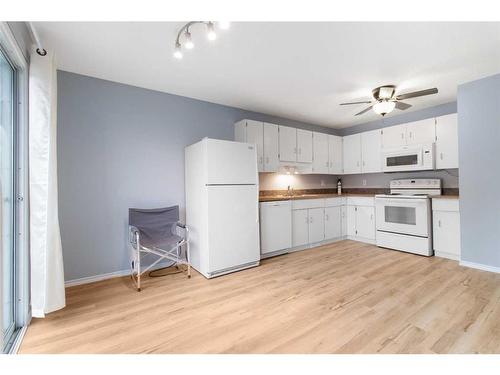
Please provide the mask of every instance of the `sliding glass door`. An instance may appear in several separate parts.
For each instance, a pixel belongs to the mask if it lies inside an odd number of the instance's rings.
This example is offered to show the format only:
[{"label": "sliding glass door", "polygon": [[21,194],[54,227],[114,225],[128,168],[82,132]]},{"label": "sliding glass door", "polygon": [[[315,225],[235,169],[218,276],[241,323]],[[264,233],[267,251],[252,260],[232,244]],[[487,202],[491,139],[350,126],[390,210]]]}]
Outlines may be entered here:
[{"label": "sliding glass door", "polygon": [[1,271],[2,297],[2,322],[3,348],[1,348],[0,353],[4,351],[9,344],[16,327],[15,320],[16,297],[15,276],[15,258],[15,186],[14,182],[15,164],[14,151],[15,137],[14,125],[15,121],[15,94],[14,90],[15,70],[0,49],[0,204],[1,212],[0,219],[1,247],[2,267]]}]

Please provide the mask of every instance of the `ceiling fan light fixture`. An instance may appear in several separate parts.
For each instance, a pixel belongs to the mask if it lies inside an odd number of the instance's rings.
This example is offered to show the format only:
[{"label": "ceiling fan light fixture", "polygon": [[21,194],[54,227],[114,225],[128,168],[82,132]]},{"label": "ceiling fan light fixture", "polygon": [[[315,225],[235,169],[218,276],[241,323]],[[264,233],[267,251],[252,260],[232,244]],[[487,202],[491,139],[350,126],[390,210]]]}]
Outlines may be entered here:
[{"label": "ceiling fan light fixture", "polygon": [[374,113],[375,112],[383,116],[393,111],[395,107],[396,103],[393,101],[388,101],[384,100],[377,103],[373,106]]},{"label": "ceiling fan light fixture", "polygon": [[186,29],[185,34],[185,38],[184,47],[185,45],[186,49],[190,49],[194,48],[194,43],[193,43],[191,34],[188,29],[187,31]]},{"label": "ceiling fan light fixture", "polygon": [[216,39],[217,37],[217,35],[215,31],[214,23],[212,22],[208,22],[207,27],[207,36],[208,40],[212,41]]},{"label": "ceiling fan light fixture", "polygon": [[182,59],[183,56],[181,48],[181,44],[180,43],[176,43],[173,55],[176,59]]}]

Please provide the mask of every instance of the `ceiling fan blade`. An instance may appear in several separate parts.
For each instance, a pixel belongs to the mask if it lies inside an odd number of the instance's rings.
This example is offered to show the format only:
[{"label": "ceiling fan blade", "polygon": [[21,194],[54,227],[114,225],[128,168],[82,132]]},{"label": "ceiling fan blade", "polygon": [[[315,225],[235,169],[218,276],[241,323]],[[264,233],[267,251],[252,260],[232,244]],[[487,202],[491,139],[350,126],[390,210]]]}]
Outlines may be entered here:
[{"label": "ceiling fan blade", "polygon": [[373,106],[373,105],[365,109],[360,112],[355,114],[355,116],[361,115],[371,110]]},{"label": "ceiling fan blade", "polygon": [[340,103],[340,105],[346,105],[361,104],[369,104],[372,102],[370,101],[357,101],[359,102],[354,102]]},{"label": "ceiling fan blade", "polygon": [[412,105],[402,102],[397,101],[395,105],[395,108],[401,110],[405,110],[411,107],[412,107]]},{"label": "ceiling fan blade", "polygon": [[438,89],[436,88],[433,88],[429,89],[403,94],[396,96],[397,101],[398,100],[402,100],[412,98],[429,95],[438,93]]}]

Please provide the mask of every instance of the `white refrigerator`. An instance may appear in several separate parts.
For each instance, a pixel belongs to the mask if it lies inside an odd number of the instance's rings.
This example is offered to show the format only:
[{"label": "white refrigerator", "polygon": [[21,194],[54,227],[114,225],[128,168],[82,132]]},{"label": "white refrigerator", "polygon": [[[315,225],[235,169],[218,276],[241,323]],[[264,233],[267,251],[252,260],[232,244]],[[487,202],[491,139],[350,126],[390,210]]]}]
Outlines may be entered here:
[{"label": "white refrigerator", "polygon": [[254,144],[206,138],[185,148],[186,223],[189,229],[191,264],[199,272],[208,278],[218,276],[258,265],[260,261],[258,198],[259,193],[258,182],[257,157]]}]

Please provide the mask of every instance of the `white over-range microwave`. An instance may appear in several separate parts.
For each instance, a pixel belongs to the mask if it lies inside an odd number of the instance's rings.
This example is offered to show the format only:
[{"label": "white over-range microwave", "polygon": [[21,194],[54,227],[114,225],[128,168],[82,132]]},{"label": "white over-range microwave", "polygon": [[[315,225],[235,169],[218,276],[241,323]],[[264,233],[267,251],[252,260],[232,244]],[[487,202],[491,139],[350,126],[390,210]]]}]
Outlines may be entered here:
[{"label": "white over-range microwave", "polygon": [[382,170],[385,172],[412,171],[417,170],[432,170],[435,166],[435,156],[434,143],[428,144],[403,146],[396,149],[382,149]]}]

